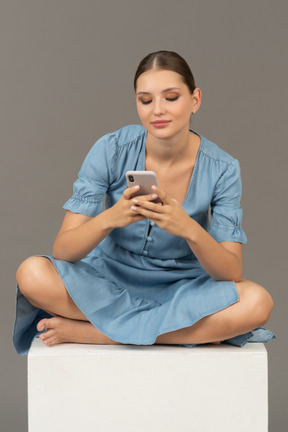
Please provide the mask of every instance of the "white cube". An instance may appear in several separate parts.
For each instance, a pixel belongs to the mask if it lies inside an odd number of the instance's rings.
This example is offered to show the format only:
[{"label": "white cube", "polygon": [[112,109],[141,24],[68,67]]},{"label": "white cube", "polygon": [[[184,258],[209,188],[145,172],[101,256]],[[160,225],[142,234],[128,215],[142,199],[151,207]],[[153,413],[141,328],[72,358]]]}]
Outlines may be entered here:
[{"label": "white cube", "polygon": [[249,344],[242,348],[224,344],[218,345],[205,345],[194,348],[171,346],[94,345],[64,344],[47,348],[39,339],[35,339],[28,356],[28,408],[29,432],[175,432],[268,432],[268,400],[267,353],[263,343]]}]

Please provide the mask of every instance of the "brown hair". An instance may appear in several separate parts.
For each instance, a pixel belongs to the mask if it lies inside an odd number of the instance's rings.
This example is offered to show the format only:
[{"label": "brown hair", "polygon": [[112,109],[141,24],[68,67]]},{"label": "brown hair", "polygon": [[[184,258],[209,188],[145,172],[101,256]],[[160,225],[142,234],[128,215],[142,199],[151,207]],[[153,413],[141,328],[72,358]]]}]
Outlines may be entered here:
[{"label": "brown hair", "polygon": [[196,87],[194,78],[190,68],[186,61],[178,54],[172,51],[163,51],[163,50],[148,54],[147,56],[142,59],[136,71],[134,79],[134,90],[136,90],[137,81],[140,75],[147,71],[154,69],[160,69],[173,71],[177,73],[182,77],[183,81],[187,86],[192,95]]}]

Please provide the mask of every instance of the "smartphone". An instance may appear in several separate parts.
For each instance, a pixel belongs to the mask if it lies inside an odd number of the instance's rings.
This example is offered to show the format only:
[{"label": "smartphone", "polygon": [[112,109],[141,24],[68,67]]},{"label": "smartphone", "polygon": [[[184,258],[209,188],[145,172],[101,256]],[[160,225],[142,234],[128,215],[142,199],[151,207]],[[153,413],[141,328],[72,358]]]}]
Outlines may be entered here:
[{"label": "smartphone", "polygon": [[[137,192],[136,191],[134,196],[144,195],[148,195],[153,193],[153,190],[151,190],[151,186],[155,185],[159,187],[159,185],[156,174],[154,171],[127,171],[126,174],[126,178],[128,186],[131,187],[138,185],[140,186],[140,188]],[[160,198],[155,198],[154,202],[163,204]]]}]

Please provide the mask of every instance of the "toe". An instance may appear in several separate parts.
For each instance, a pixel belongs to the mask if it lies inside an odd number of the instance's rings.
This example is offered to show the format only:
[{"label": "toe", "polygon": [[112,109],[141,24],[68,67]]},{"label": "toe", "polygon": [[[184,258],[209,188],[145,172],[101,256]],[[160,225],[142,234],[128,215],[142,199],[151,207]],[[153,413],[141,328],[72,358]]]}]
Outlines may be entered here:
[{"label": "toe", "polygon": [[48,318],[50,319],[42,319],[42,320],[38,322],[37,326],[37,330],[39,331],[43,331],[53,327],[53,321],[52,323],[53,318]]},{"label": "toe", "polygon": [[46,340],[51,337],[54,336],[54,331],[52,330],[47,330],[46,332],[42,333],[39,337],[42,341]]},{"label": "toe", "polygon": [[46,346],[53,346],[60,343],[60,342],[56,336],[50,336],[52,337],[45,338],[45,340],[43,341]]},{"label": "toe", "polygon": [[43,331],[47,328],[46,325],[46,321],[47,321],[46,319],[42,319],[42,320],[38,322],[37,326],[37,330],[39,331]]}]

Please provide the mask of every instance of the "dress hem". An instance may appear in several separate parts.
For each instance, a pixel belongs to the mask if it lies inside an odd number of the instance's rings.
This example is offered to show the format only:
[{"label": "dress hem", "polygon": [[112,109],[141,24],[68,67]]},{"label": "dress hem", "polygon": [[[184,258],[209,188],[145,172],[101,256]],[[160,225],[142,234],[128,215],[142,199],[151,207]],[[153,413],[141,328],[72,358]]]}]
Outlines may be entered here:
[{"label": "dress hem", "polygon": [[64,285],[69,295],[73,301],[85,316],[90,323],[102,333],[114,341],[125,344],[142,345],[154,345],[158,336],[174,331],[175,331],[192,326],[200,320],[207,316],[211,315],[225,309],[233,304],[237,303],[239,300],[239,295],[234,281],[227,281],[233,283],[235,297],[232,301],[228,302],[225,307],[218,307],[210,309],[207,313],[203,313],[193,320],[166,328],[160,332],[150,336],[144,341],[139,342],[132,339],[131,338],[127,339],[121,337],[115,336],[110,332],[103,329],[101,325],[95,325],[84,312],[77,301],[72,295],[65,281],[65,277],[57,266],[54,258],[48,255],[37,255],[43,257],[44,257],[50,260],[61,278]]}]

